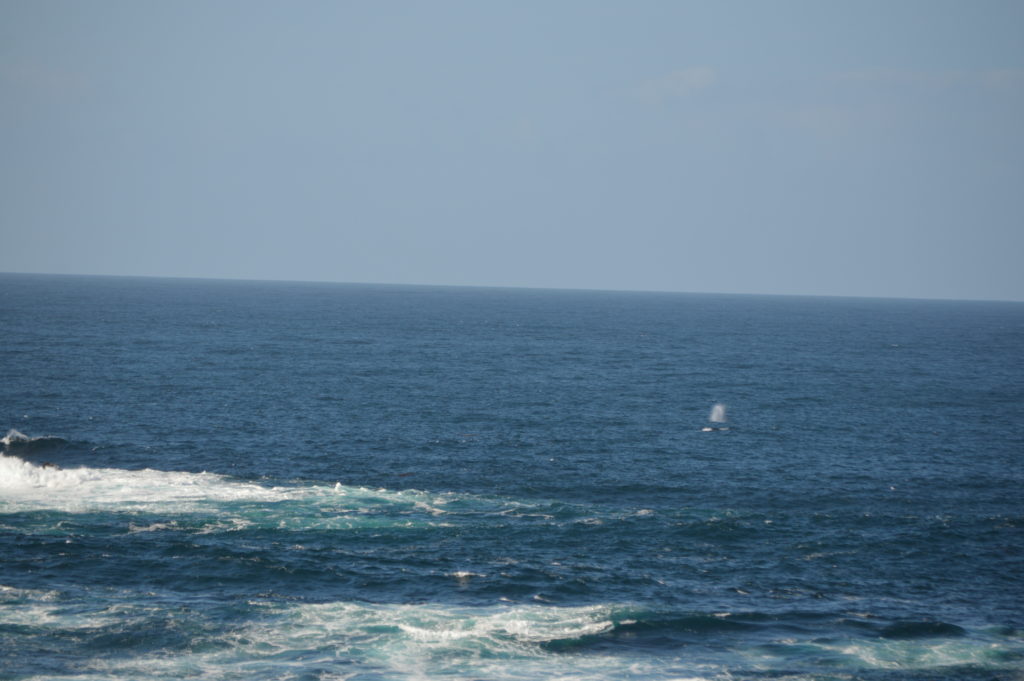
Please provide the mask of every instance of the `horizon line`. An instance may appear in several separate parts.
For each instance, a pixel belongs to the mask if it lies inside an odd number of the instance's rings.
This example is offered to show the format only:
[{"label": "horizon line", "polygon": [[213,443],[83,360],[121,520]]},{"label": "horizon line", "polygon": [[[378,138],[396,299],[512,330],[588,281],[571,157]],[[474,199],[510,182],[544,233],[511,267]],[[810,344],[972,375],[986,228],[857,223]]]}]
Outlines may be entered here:
[{"label": "horizon line", "polygon": [[312,284],[434,288],[498,289],[504,290],[585,292],[602,293],[647,293],[651,294],[729,296],[856,299],[871,300],[1002,303],[1024,303],[1024,299],[998,298],[953,298],[921,296],[841,294],[787,293],[761,292],[677,290],[636,288],[622,289],[560,286],[545,286],[474,284],[414,283],[372,281],[351,281],[316,279],[267,278],[220,276],[158,275],[150,274],[112,274],[53,272],[37,272],[0,270],[0,276],[8,275],[23,276],[139,279],[253,283]]}]

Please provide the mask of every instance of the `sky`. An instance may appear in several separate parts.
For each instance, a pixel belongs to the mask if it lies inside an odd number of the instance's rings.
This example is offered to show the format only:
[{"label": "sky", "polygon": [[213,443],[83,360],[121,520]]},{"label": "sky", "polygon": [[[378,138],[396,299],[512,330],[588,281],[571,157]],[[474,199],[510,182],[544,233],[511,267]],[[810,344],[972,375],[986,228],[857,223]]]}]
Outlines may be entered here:
[{"label": "sky", "polygon": [[0,271],[420,284],[742,293],[1024,300],[1024,2],[919,0],[779,1],[430,0],[309,1],[0,0]]}]

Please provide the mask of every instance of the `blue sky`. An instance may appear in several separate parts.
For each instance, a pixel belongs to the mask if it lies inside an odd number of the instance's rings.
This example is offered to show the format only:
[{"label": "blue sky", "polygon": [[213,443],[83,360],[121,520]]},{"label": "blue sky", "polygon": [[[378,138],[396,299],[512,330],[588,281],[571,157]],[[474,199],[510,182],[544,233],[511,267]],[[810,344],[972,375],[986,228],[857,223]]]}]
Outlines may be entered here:
[{"label": "blue sky", "polygon": [[479,2],[235,2],[0,1],[0,271],[574,288],[1024,300],[1024,3],[919,1],[793,2]]}]

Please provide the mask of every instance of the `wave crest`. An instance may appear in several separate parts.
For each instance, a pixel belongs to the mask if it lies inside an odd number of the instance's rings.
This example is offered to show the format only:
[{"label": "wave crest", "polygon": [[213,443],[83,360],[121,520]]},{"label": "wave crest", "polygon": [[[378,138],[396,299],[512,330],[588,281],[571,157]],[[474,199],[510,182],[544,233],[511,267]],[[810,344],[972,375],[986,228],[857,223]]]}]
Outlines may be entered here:
[{"label": "wave crest", "polygon": [[46,436],[30,437],[15,429],[10,429],[4,437],[0,439],[3,453],[18,454],[31,454],[43,451],[59,449],[68,444],[65,439],[53,436]]}]

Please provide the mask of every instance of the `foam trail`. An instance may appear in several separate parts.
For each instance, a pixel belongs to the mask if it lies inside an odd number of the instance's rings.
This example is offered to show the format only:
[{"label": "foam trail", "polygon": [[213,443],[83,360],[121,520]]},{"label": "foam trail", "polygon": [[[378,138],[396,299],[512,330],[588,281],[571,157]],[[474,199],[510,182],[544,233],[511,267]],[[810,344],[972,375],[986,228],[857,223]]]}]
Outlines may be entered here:
[{"label": "foam trail", "polygon": [[64,469],[31,463],[15,456],[0,454],[0,513],[44,510],[71,513],[103,512],[121,514],[153,513],[160,516],[158,526],[147,520],[131,527],[160,531],[177,527],[166,518],[176,519],[195,530],[197,521],[204,531],[229,531],[256,526],[283,530],[338,529],[433,526],[445,522],[444,518],[468,518],[475,521],[479,514],[499,514],[520,511],[525,506],[513,500],[443,492],[376,489],[338,484],[332,486],[303,484],[269,486],[209,473],[81,467]]},{"label": "foam trail", "polygon": [[275,500],[281,497],[271,489],[247,483],[230,482],[223,476],[206,473],[168,472],[149,469],[134,471],[120,469],[83,467],[64,469],[44,465],[40,466],[14,456],[0,454],[0,487],[5,493],[4,500],[21,502],[29,506],[62,510],[77,510],[82,503],[92,507],[102,507],[125,502],[184,502],[198,500],[226,501],[235,500]]}]

